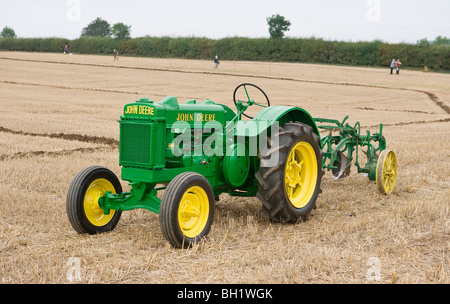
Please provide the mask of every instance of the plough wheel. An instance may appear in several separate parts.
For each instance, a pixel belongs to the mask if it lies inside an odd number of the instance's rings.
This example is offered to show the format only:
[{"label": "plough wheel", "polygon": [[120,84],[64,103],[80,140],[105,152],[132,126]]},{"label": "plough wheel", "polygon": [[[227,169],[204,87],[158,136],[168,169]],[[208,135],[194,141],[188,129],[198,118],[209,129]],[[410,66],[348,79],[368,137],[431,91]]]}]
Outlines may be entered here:
[{"label": "plough wheel", "polygon": [[[258,191],[257,196],[263,204],[263,212],[276,222],[288,222],[295,223],[301,220],[305,220],[315,206],[317,198],[321,191],[320,189],[321,181],[323,175],[322,164],[323,153],[320,148],[319,142],[319,138],[312,130],[310,126],[300,123],[288,123],[282,128],[278,134],[272,135],[271,146],[267,151],[260,153],[261,165],[256,177],[258,181]],[[274,159],[278,160],[274,165],[268,166],[268,161]]]},{"label": "plough wheel", "polygon": [[397,160],[394,152],[390,150],[384,150],[381,154],[378,160],[376,172],[376,181],[377,187],[380,193],[390,195],[393,191],[396,183],[397,171]]}]

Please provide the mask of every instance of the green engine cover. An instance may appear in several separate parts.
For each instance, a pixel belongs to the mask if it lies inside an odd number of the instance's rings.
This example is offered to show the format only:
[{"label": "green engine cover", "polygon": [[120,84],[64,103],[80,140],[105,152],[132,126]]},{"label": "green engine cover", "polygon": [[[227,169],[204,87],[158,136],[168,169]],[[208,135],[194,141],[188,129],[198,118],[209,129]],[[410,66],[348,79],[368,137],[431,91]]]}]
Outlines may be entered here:
[{"label": "green engine cover", "polygon": [[225,179],[229,185],[237,188],[243,185],[247,179],[250,171],[250,158],[247,150],[245,147],[245,151],[241,151],[237,143],[232,146],[228,147],[226,156],[224,157],[223,166],[223,172]]}]

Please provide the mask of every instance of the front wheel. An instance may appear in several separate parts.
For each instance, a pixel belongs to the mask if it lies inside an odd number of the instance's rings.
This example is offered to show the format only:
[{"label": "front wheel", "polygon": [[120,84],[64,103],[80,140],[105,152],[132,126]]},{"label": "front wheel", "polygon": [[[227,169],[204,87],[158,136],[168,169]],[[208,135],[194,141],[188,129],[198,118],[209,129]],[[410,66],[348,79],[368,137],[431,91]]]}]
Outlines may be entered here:
[{"label": "front wheel", "polygon": [[215,198],[213,190],[210,184],[202,175],[192,172],[188,172],[179,175],[169,183],[165,191],[161,202],[160,215],[160,226],[163,234],[173,247],[178,248],[186,248],[202,240],[209,232],[213,223],[215,204]]},{"label": "front wheel", "polygon": [[122,194],[122,187],[116,175],[108,169],[103,167],[94,166],[81,171],[74,179],[69,188],[66,201],[66,209],[69,220],[74,229],[79,233],[97,234],[113,230],[119,222],[122,213],[111,209],[107,216],[99,204],[99,199],[108,191],[115,194]]},{"label": "front wheel", "polygon": [[[270,141],[272,144],[268,151],[260,153],[261,165],[259,170],[256,175],[258,182],[258,191],[257,196],[263,204],[263,212],[267,214],[272,220],[276,221],[297,223],[300,220],[305,220],[315,206],[316,201],[321,191],[320,187],[323,174],[322,165],[323,153],[320,148],[320,138],[315,134],[310,126],[300,123],[288,123],[282,128],[278,134],[273,135]],[[264,167],[265,162],[269,159],[273,159],[274,157],[278,158],[278,163],[274,166]]]}]

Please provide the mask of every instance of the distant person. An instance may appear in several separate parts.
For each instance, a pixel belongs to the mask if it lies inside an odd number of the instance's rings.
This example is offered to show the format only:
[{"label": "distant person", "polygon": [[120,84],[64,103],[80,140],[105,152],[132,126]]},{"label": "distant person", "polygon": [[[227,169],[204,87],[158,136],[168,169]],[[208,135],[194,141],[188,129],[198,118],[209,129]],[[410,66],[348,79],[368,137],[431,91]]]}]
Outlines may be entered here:
[{"label": "distant person", "polygon": [[118,56],[118,52],[115,48],[113,52],[114,57],[114,61],[119,60]]},{"label": "distant person", "polygon": [[68,45],[66,44],[64,48],[64,55],[68,55],[69,53]]},{"label": "distant person", "polygon": [[215,59],[214,60],[215,65],[214,69],[218,69],[219,64],[220,66],[220,61],[218,56],[216,55]]},{"label": "distant person", "polygon": [[395,59],[393,59],[390,66],[391,70],[390,74],[392,75],[393,73],[393,71],[396,67],[396,63],[397,63]]},{"label": "distant person", "polygon": [[396,73],[399,74],[400,72],[400,67],[402,63],[401,64],[400,59],[397,59],[396,64]]}]

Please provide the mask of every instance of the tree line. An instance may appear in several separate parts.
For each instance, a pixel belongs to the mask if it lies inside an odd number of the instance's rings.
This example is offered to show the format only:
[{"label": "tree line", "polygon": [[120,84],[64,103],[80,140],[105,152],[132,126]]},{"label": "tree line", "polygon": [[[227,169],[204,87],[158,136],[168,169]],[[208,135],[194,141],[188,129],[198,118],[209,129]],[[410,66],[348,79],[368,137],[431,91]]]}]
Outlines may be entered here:
[{"label": "tree line", "polygon": [[380,41],[364,42],[327,41],[319,38],[287,38],[276,40],[265,38],[246,38],[238,37],[215,39],[191,37],[185,38],[157,37],[146,37],[120,40],[108,37],[95,37],[83,36],[74,40],[69,40],[62,38],[32,38],[0,39],[0,49],[11,51],[46,52],[62,52],[64,45],[68,44],[72,53],[89,54],[112,55],[113,50],[117,49],[121,55],[164,58],[178,58],[212,60],[216,54],[223,60],[289,62],[331,64],[361,66],[384,67],[389,66],[392,59],[401,58],[403,68],[409,68],[439,71],[450,71],[450,45],[426,43],[416,44],[391,44]]},{"label": "tree line", "polygon": [[122,55],[148,57],[198,59],[211,60],[218,54],[222,60],[235,60],[312,63],[360,66],[385,67],[390,65],[392,59],[400,58],[402,62],[402,68],[409,68],[440,71],[450,71],[450,38],[439,36],[433,42],[423,39],[414,44],[403,43],[391,44],[378,40],[370,42],[360,42],[328,41],[317,37],[305,38],[284,38],[284,32],[288,31],[291,25],[290,21],[279,15],[267,18],[271,38],[255,38],[233,37],[218,39],[213,39],[198,37],[151,37],[131,38],[131,27],[122,23],[112,25],[99,17],[83,29],[80,38],[72,40],[60,38],[17,38],[12,28],[5,28],[0,34],[0,49],[14,51],[47,52],[62,52],[64,45],[68,44],[71,53],[111,55],[115,48]]}]

